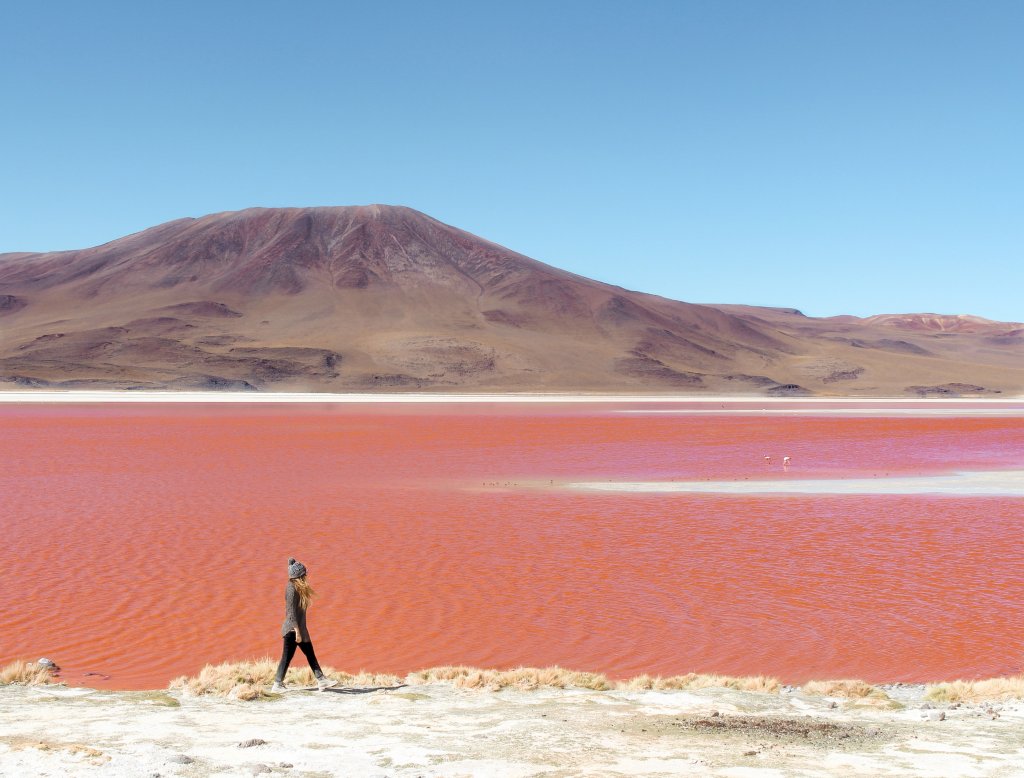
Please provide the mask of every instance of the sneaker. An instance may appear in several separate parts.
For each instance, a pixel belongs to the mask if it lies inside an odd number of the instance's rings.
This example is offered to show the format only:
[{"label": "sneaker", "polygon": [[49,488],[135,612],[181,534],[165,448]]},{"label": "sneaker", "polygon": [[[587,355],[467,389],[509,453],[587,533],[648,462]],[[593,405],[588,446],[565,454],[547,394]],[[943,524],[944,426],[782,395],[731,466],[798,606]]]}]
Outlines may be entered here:
[{"label": "sneaker", "polygon": [[332,679],[325,677],[321,677],[317,679],[317,686],[319,690],[322,690],[338,686],[338,680]]},{"label": "sneaker", "polygon": [[275,681],[272,686],[270,690],[271,693],[283,693],[287,691],[287,687],[282,683]]}]

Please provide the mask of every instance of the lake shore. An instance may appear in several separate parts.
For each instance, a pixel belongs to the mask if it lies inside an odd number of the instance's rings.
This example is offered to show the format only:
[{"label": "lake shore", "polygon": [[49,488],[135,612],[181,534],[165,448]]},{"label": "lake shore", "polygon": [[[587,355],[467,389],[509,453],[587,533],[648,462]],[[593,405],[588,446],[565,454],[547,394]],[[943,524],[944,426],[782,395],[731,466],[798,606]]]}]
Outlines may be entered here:
[{"label": "lake shore", "polygon": [[172,691],[120,692],[58,686],[3,686],[0,695],[0,774],[138,776],[302,775],[453,776],[558,776],[588,774],[738,776],[820,775],[1015,776],[1024,760],[1020,730],[1024,722],[1024,705],[1020,701],[964,704],[927,702],[923,685],[886,686],[886,699],[820,696],[787,687],[775,695],[714,688],[681,691],[557,689],[464,689],[450,683],[413,683],[383,688],[349,687],[330,692],[295,692],[251,702]]},{"label": "lake shore", "polygon": [[233,392],[92,391],[88,390],[65,391],[0,389],[0,403],[140,403],[370,403],[453,403],[462,404],[485,403],[551,403],[682,404],[698,406],[712,404],[757,406],[756,410],[793,406],[820,407],[829,406],[901,407],[916,406],[939,409],[953,407],[998,408],[1002,406],[1015,406],[1024,411],[1024,397],[976,398],[882,398],[849,396],[837,397],[766,397],[754,395],[703,395],[575,393],[386,393]]}]

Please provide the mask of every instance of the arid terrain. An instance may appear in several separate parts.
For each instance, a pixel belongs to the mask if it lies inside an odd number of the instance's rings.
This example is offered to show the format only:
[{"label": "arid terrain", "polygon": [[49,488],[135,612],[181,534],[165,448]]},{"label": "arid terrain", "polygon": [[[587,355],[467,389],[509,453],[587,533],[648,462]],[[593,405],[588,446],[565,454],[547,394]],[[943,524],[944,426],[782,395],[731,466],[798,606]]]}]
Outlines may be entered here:
[{"label": "arid terrain", "polygon": [[1022,712],[1019,700],[971,704],[926,702],[919,687],[898,687],[874,697],[823,696],[792,689],[770,694],[711,688],[689,691],[595,691],[587,689],[461,689],[445,683],[398,685],[383,687],[350,686],[327,692],[292,692],[253,702],[172,692],[117,692],[61,687],[0,686],[0,772],[6,775],[191,776],[252,775],[496,776],[655,775],[730,776],[1016,776],[1024,759],[1020,730]]},{"label": "arid terrain", "polygon": [[812,319],[795,310],[728,305],[698,305],[627,290],[558,270],[404,207],[377,206],[249,210],[176,220],[93,248],[76,251],[0,254],[0,389],[190,389],[336,392],[446,391],[534,392],[544,391],[916,397],[1020,395],[1024,390],[1024,325],[971,317],[918,314]]}]

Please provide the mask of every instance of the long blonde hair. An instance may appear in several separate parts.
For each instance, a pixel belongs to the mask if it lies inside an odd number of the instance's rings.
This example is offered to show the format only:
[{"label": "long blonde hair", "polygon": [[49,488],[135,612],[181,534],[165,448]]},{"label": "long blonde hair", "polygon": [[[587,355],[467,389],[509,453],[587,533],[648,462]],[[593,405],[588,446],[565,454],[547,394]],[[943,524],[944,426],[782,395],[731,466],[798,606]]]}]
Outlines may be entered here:
[{"label": "long blonde hair", "polygon": [[293,578],[291,581],[299,597],[300,606],[303,610],[307,610],[313,598],[318,595],[307,581],[305,575],[299,578]]}]

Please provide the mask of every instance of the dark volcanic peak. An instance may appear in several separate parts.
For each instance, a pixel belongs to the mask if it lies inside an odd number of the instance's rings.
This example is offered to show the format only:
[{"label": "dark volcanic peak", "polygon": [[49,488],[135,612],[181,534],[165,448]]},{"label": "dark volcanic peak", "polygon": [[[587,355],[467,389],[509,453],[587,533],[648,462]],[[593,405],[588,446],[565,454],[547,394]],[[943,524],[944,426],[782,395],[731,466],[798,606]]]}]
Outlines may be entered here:
[{"label": "dark volcanic peak", "polygon": [[569,276],[500,246],[478,238],[407,207],[374,205],[366,206],[268,209],[260,208],[214,214],[195,219],[180,219],[100,246],[79,251],[26,255],[0,262],[0,287],[28,281],[44,288],[74,283],[85,297],[104,293],[112,283],[140,288],[166,288],[193,285],[216,291],[226,290],[242,294],[299,293],[312,284],[343,288],[365,288],[376,284],[417,285],[424,281],[479,292],[484,284],[497,285],[509,274],[546,270],[559,277]]},{"label": "dark volcanic peak", "polygon": [[524,391],[548,390],[919,396],[923,390],[955,394],[1019,393],[1024,386],[1024,342],[1020,325],[1005,325],[973,317],[942,317],[929,314],[814,319],[790,308],[697,305],[625,290],[549,266],[403,206],[252,209],[177,220],[78,252],[0,254],[0,387],[241,388],[331,391],[487,390]]}]

